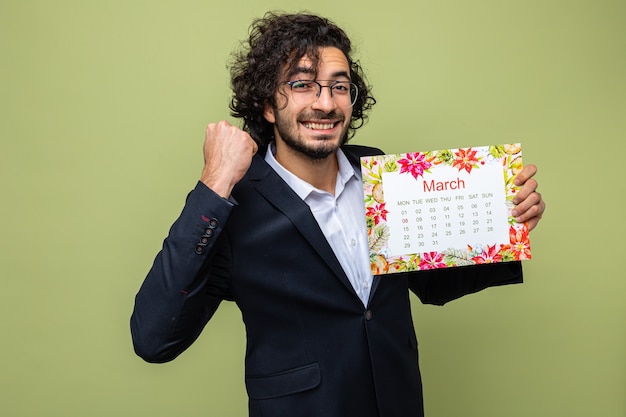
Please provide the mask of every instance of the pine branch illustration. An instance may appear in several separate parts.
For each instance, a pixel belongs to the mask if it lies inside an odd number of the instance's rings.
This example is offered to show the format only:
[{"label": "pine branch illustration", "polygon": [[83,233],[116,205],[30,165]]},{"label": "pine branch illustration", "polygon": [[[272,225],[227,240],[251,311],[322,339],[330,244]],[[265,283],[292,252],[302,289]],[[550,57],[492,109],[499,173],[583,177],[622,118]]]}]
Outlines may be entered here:
[{"label": "pine branch illustration", "polygon": [[459,266],[473,265],[475,262],[471,258],[471,254],[467,252],[452,248],[450,248],[442,252],[444,253],[446,263],[450,263]]},{"label": "pine branch illustration", "polygon": [[389,238],[389,227],[385,224],[380,224],[371,230],[371,233],[368,237],[368,241],[370,252],[378,253],[382,249]]}]

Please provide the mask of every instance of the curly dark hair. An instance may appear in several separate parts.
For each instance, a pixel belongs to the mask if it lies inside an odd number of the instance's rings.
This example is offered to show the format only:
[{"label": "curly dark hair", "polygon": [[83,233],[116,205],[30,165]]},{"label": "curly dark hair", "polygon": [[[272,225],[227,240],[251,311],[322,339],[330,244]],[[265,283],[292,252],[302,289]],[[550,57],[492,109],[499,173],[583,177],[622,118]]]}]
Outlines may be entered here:
[{"label": "curly dark hair", "polygon": [[230,103],[231,115],[243,119],[243,127],[262,148],[274,139],[273,125],[266,120],[263,114],[266,103],[276,107],[275,96],[283,73],[289,74],[304,55],[310,58],[315,69],[319,62],[319,47],[335,47],[341,50],[347,58],[350,68],[351,81],[357,85],[359,93],[354,104],[350,123],[344,143],[367,121],[367,113],[372,107],[376,103],[359,62],[351,57],[352,45],[346,33],[330,20],[307,12],[292,14],[268,12],[261,18],[255,19],[250,26],[249,38],[242,45],[242,50],[234,52],[230,67],[233,96]]}]

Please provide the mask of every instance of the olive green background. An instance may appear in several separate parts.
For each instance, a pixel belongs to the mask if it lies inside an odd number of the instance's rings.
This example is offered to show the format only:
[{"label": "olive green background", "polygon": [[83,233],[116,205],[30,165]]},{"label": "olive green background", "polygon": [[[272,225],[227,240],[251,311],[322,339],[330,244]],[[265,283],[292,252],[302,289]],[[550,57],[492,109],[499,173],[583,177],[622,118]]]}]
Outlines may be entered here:
[{"label": "olive green background", "polygon": [[[233,48],[245,37],[251,19],[270,9],[296,10],[292,1],[0,0],[0,232],[0,415],[5,416],[245,416],[247,408],[243,379],[244,331],[236,306],[225,302],[198,341],[174,362],[162,365],[146,364],[133,354],[128,325],[134,295],[201,170],[204,129],[208,122],[228,118],[229,82],[225,65]],[[626,3],[622,0],[441,1],[403,0],[345,2],[319,0],[307,8],[336,20],[352,36],[378,101],[367,124],[352,142],[377,145],[392,153],[522,141],[526,163],[539,165],[538,180],[548,208],[540,225],[532,234],[533,260],[525,262],[525,285],[490,289],[441,307],[423,306],[413,298],[425,388],[426,409],[428,417],[626,416],[626,290],[624,266],[624,144],[626,133]]]}]

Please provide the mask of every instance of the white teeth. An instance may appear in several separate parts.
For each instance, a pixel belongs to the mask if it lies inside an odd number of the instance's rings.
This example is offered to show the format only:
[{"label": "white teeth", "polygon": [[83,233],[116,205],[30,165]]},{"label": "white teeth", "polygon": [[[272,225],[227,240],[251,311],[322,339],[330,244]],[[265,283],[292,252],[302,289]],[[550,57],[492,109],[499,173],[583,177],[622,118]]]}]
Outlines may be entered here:
[{"label": "white teeth", "polygon": [[332,129],[334,125],[333,123],[306,123],[305,126],[306,127],[310,129],[319,130],[323,130]]}]

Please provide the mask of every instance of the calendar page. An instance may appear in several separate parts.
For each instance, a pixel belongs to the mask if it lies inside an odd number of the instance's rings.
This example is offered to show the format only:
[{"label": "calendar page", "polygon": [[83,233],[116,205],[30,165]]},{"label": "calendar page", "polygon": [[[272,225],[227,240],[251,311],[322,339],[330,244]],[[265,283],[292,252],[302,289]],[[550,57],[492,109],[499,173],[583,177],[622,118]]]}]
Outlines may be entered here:
[{"label": "calendar page", "polygon": [[519,188],[512,183],[522,168],[522,152],[520,143],[489,146],[374,156],[361,158],[367,227],[372,272],[376,275],[421,270],[531,259],[528,227],[527,223],[517,223],[511,213],[514,206],[512,201]]}]

